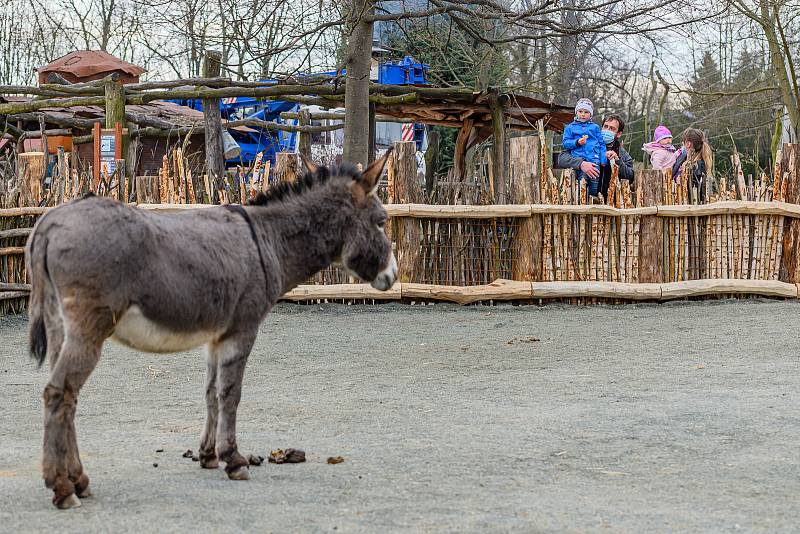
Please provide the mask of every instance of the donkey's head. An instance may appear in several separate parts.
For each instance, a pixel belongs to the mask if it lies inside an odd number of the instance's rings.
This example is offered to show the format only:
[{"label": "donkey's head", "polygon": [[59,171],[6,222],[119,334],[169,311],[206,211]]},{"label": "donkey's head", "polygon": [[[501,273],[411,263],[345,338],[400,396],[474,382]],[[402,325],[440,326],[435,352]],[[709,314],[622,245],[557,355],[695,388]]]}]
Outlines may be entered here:
[{"label": "donkey's head", "polygon": [[371,164],[362,172],[345,167],[329,171],[303,158],[304,163],[311,174],[326,172],[352,174],[352,180],[340,180],[335,177],[331,182],[345,185],[348,190],[348,196],[353,200],[341,208],[353,213],[342,213],[348,220],[348,226],[343,238],[342,246],[335,263],[339,264],[351,274],[372,285],[376,289],[384,291],[392,287],[397,276],[397,263],[384,228],[387,221],[387,213],[376,193],[380,176],[391,153],[391,149],[380,158]]}]

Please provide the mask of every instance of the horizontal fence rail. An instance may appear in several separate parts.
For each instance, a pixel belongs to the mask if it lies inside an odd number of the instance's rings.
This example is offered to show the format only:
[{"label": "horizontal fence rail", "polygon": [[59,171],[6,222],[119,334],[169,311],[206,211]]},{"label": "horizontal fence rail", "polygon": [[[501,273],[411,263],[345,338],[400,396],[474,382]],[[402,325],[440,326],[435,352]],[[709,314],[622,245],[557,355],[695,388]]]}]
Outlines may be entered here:
[{"label": "horizontal fence rail", "polygon": [[[587,297],[626,300],[646,300],[663,301],[693,297],[716,295],[745,294],[790,298],[798,298],[799,285],[767,280],[741,280],[735,279],[697,280],[659,284],[649,283],[593,282],[528,282],[500,279],[490,284],[471,286],[453,286],[399,282],[387,291],[379,291],[366,284],[355,283],[351,284],[301,285],[283,295],[282,300],[299,302],[325,300],[435,300],[466,304],[483,301],[543,300],[548,299],[583,298]],[[11,284],[1,283],[0,288],[0,300],[25,296],[30,292],[30,284]]]},{"label": "horizontal fence rail", "polygon": [[[707,204],[695,205],[669,205],[632,208],[617,208],[606,205],[511,204],[473,205],[386,204],[384,207],[390,217],[433,218],[464,218],[487,219],[510,217],[529,217],[533,215],[601,215],[613,217],[632,216],[693,217],[716,215],[770,215],[800,218],[800,205],[777,201],[764,202],[746,201],[724,201]],[[181,211],[219,207],[211,204],[131,204],[141,209],[160,211]],[[0,217],[39,216],[55,207],[21,207],[0,209]],[[8,236],[0,231],[0,238]]]}]

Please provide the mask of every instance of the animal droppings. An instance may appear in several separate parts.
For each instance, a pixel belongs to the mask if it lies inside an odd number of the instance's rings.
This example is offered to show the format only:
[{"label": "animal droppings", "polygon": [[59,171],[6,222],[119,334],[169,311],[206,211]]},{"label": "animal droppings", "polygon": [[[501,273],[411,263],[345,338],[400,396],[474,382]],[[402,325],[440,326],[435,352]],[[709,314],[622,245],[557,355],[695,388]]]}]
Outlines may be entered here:
[{"label": "animal droppings", "polygon": [[250,465],[259,466],[263,464],[264,458],[263,456],[250,454],[248,457],[248,461]]},{"label": "animal droppings", "polygon": [[299,449],[289,448],[285,450],[279,449],[271,451],[268,459],[269,463],[274,463],[278,464],[287,463],[300,463],[306,461],[305,452]]}]

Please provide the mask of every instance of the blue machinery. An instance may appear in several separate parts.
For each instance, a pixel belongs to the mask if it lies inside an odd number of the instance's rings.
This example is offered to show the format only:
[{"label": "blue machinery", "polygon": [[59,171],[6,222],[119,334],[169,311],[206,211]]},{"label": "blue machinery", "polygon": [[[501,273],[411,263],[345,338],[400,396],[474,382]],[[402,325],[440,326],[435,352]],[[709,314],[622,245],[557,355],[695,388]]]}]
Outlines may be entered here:
[{"label": "blue machinery", "polygon": [[[241,154],[235,158],[227,160],[227,164],[251,164],[259,152],[264,152],[264,158],[275,162],[275,154],[279,152],[294,152],[297,146],[297,134],[293,133],[249,127],[252,131],[248,132],[228,130],[241,149]],[[275,100],[258,100],[251,97],[234,97],[221,99],[221,117],[227,120],[255,119],[282,124],[296,125],[298,120],[281,118],[280,114],[286,112],[298,112],[301,106],[297,103]],[[378,74],[378,83],[393,85],[425,85],[425,72],[429,66],[417,62],[407,55],[400,61],[380,63]],[[170,101],[202,112],[202,101],[198,99],[179,99]],[[424,125],[416,124],[414,128],[414,139],[417,144],[418,150],[422,149],[425,132]],[[268,82],[272,80],[262,80]]]}]

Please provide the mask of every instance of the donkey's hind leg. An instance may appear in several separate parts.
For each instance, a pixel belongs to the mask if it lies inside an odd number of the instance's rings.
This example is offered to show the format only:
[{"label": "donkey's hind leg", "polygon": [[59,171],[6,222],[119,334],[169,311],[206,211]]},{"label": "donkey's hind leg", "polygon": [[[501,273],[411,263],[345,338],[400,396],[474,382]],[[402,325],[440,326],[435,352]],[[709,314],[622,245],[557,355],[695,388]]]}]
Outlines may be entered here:
[{"label": "donkey's hind leg", "polygon": [[206,387],[205,392],[206,396],[207,416],[206,425],[202,435],[199,454],[200,463],[203,468],[212,469],[217,468],[219,464],[216,449],[216,439],[218,415],[217,370],[218,363],[216,358],[217,352],[209,345],[207,348],[207,366]]},{"label": "donkey's hind leg", "polygon": [[219,459],[226,463],[225,470],[231,480],[247,480],[249,476],[248,460],[238,452],[236,440],[236,414],[241,395],[242,380],[246,363],[256,337],[256,331],[243,333],[229,334],[226,338],[212,346],[218,364],[217,389],[219,409],[219,419],[217,423],[217,431],[216,446]]},{"label": "donkey's hind leg", "polygon": [[86,328],[87,322],[82,329],[76,331],[70,330],[66,335],[49,381],[43,393],[44,403],[44,421],[43,476],[46,486],[54,491],[53,504],[60,508],[69,508],[81,505],[76,495],[88,496],[89,479],[83,471],[78,452],[74,421],[77,400],[81,388],[99,360],[103,341],[111,331],[111,318],[99,317],[96,321],[92,321],[93,328]]},{"label": "donkey's hind leg", "polygon": [[[61,353],[64,340],[64,327],[56,297],[53,293],[45,304],[44,314],[47,343],[47,358],[52,373],[54,372]],[[84,474],[79,456],[76,433],[73,421],[69,421],[66,426],[67,438],[67,468],[68,478],[74,483],[76,496],[83,498],[90,495],[88,475]]]}]

